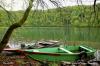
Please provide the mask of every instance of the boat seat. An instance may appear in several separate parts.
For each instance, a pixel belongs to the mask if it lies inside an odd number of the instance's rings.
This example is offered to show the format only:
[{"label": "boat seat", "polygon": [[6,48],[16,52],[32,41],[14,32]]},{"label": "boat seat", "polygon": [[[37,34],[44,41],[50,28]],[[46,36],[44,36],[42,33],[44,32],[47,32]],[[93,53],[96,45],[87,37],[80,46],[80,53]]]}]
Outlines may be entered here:
[{"label": "boat seat", "polygon": [[39,50],[33,50],[33,52],[39,52]]},{"label": "boat seat", "polygon": [[94,52],[92,50],[87,48],[83,46],[81,46],[79,47],[90,52]]},{"label": "boat seat", "polygon": [[70,54],[74,54],[72,52],[61,47],[59,49]]}]

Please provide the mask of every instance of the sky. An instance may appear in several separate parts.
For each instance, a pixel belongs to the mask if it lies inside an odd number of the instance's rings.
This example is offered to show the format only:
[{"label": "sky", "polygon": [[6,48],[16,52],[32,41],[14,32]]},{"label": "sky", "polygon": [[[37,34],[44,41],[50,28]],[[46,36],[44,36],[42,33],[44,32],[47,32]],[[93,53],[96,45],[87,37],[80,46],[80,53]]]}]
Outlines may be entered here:
[{"label": "sky", "polygon": [[[5,0],[0,0],[0,5],[1,5],[8,10],[16,11],[19,10],[25,10],[26,9],[28,5],[27,0]],[[56,0],[57,2],[58,1],[58,3],[62,6],[60,7],[73,6],[77,5],[77,0],[60,0]],[[50,9],[55,8],[57,7],[53,5],[55,4],[53,4],[48,0],[44,0],[45,4],[45,7],[41,7],[41,4],[39,4],[38,9]],[[93,1],[95,0],[82,0],[82,4],[85,5],[93,5]],[[36,9],[37,5],[36,0],[35,1],[33,4],[33,8],[31,9]],[[81,1],[79,0],[78,3],[79,4],[81,4]],[[100,0],[97,0],[97,3],[100,3]],[[3,4],[2,5],[2,1],[5,3]],[[53,0],[52,1],[56,1]]]}]

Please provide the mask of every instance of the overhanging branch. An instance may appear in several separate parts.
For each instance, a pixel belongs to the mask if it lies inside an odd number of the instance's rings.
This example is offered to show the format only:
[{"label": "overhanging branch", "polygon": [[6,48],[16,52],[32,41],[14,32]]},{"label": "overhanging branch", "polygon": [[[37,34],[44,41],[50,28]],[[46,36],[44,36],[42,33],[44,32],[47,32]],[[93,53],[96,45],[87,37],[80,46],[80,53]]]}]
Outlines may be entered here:
[{"label": "overhanging branch", "polygon": [[14,30],[15,29],[22,26],[25,22],[29,14],[29,13],[31,10],[33,4],[33,0],[30,0],[29,2],[29,6],[28,7],[24,13],[23,17],[22,17],[18,23],[15,23],[10,26],[6,32],[3,38],[0,43],[0,52],[2,52],[2,51],[8,42],[12,33]]}]

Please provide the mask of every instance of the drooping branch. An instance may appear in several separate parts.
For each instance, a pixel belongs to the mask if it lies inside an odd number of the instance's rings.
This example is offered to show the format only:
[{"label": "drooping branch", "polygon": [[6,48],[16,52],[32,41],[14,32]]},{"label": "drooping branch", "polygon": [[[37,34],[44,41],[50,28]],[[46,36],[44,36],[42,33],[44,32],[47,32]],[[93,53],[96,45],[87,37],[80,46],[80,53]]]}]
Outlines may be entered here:
[{"label": "drooping branch", "polygon": [[93,4],[94,10],[95,13],[96,11],[96,1],[98,0],[94,0],[94,6]]},{"label": "drooping branch", "polygon": [[21,18],[19,22],[12,24],[8,29],[0,43],[0,52],[2,52],[2,51],[8,42],[12,33],[14,30],[15,29],[22,26],[25,22],[29,14],[29,13],[31,10],[33,4],[33,0],[30,0],[29,2],[29,6],[28,7],[24,13],[23,17]]},{"label": "drooping branch", "polygon": [[0,8],[4,10],[5,11],[7,15],[9,20],[11,21],[11,16],[10,18],[11,14],[11,13],[2,6],[0,4]]},{"label": "drooping branch", "polygon": [[98,11],[99,13],[98,9],[99,9],[96,4],[97,4],[97,0],[94,0],[94,6],[93,4],[94,12],[94,22],[98,23],[99,24]]}]

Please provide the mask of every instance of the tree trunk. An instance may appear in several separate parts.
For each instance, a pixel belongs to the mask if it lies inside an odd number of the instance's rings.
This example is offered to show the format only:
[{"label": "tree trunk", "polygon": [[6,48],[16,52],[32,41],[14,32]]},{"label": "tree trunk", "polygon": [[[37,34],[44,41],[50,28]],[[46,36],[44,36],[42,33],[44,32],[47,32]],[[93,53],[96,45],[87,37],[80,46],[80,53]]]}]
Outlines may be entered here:
[{"label": "tree trunk", "polygon": [[22,17],[18,23],[15,23],[10,26],[4,36],[0,43],[0,54],[5,47],[8,42],[10,37],[11,37],[11,35],[14,30],[15,29],[22,26],[25,22],[29,14],[29,13],[31,10],[33,2],[33,0],[30,0],[29,2],[29,6],[28,7],[24,13],[23,17]]}]

